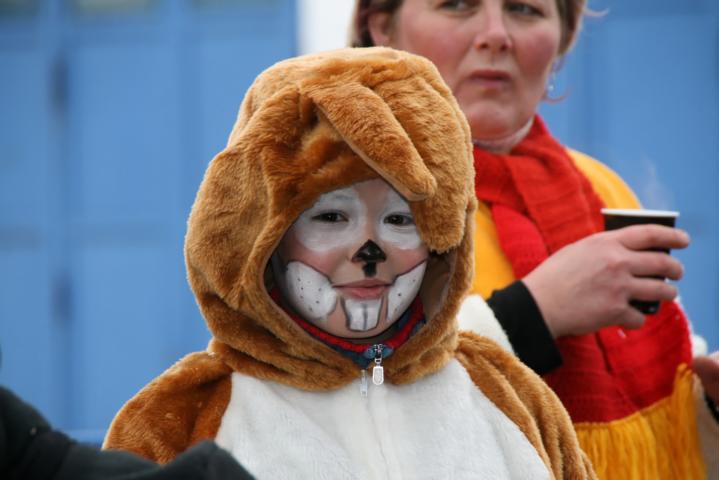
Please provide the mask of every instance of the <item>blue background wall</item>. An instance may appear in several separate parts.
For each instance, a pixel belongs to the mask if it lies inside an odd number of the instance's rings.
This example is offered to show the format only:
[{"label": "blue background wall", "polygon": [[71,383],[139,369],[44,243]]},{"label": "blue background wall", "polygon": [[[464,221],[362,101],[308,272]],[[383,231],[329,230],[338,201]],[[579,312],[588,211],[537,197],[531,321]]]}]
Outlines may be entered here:
[{"label": "blue background wall", "polygon": [[29,1],[26,8],[0,10],[0,342],[3,357],[0,379],[40,407],[53,421],[83,438],[99,439],[114,413],[135,391],[186,353],[204,348],[209,336],[185,280],[182,246],[187,216],[206,164],[224,145],[243,95],[256,74],[276,61],[295,54],[295,6],[292,0],[140,0],[66,1]]},{"label": "blue background wall", "polygon": [[[187,352],[204,348],[209,337],[185,280],[182,246],[186,218],[207,161],[222,148],[243,95],[255,75],[275,61],[296,54],[296,8],[293,0],[28,0],[24,2],[0,2],[0,346],[2,353],[0,380],[40,407],[56,424],[82,438],[99,441],[113,414],[127,398]],[[625,177],[648,207],[680,209],[680,225],[692,234],[693,246],[677,254],[686,264],[686,278],[679,283],[683,299],[697,330],[719,349],[719,161],[719,4],[713,0],[671,1],[609,0],[590,3],[596,10],[609,9],[603,17],[586,20],[583,36],[557,78],[556,95],[566,94],[565,101],[541,107],[552,129],[565,143],[602,159]]]}]

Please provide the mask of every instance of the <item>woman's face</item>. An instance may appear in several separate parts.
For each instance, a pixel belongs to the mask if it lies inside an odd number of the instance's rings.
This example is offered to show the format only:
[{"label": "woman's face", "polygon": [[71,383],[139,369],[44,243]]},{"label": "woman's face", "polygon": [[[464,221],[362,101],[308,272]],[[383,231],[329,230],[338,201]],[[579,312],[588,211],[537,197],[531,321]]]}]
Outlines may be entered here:
[{"label": "woman's face", "polygon": [[433,62],[456,97],[469,122],[474,138],[478,140],[500,139],[519,131],[532,117],[544,95],[547,81],[560,48],[561,32],[560,19],[555,0],[406,0],[391,19],[385,14],[377,14],[369,19],[370,31],[376,44],[394,47],[424,56]]},{"label": "woman's face", "polygon": [[349,338],[368,338],[380,334],[395,322],[414,300],[421,285],[428,257],[428,249],[420,237],[407,202],[384,180],[376,179],[362,182],[322,195],[312,207],[302,213],[283,237],[272,258],[272,268],[284,302],[307,321],[332,334]]}]

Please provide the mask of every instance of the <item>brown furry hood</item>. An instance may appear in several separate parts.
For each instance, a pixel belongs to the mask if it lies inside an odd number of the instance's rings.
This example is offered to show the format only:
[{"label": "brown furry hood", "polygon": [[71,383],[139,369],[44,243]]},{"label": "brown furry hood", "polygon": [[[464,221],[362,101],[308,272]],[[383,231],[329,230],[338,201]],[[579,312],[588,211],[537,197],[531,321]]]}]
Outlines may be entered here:
[{"label": "brown furry hood", "polygon": [[321,194],[364,180],[382,177],[408,200],[421,236],[434,255],[420,291],[428,323],[384,363],[387,380],[404,384],[439,369],[453,356],[457,343],[455,316],[472,277],[473,214],[475,207],[470,133],[463,114],[433,65],[424,58],[385,48],[340,50],[297,58],[278,63],[261,74],[247,92],[226,148],[211,161],[190,215],[185,250],[189,281],[214,338],[209,348],[236,371],[311,390],[341,387],[359,375],[360,369],[353,362],[307,334],[274,303],[267,292],[272,280],[267,268],[269,258],[285,232],[303,211],[311,207]]}]

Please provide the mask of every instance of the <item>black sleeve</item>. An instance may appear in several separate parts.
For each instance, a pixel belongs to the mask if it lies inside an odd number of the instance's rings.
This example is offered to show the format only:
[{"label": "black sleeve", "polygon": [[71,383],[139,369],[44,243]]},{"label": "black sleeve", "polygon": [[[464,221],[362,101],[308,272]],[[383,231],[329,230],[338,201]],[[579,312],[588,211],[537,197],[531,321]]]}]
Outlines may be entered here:
[{"label": "black sleeve", "polygon": [[10,480],[161,480],[171,479],[192,480],[252,479],[251,475],[227,452],[212,442],[203,442],[191,448],[166,465],[159,465],[127,452],[117,451],[102,451],[94,447],[77,443],[61,432],[54,430],[38,411],[5,388],[0,386],[0,478]]},{"label": "black sleeve", "polygon": [[709,396],[705,394],[705,401],[711,413],[715,420],[719,423],[719,407],[715,403]]},{"label": "black sleeve", "polygon": [[205,441],[189,449],[167,464],[161,466],[130,453],[121,451],[100,451],[93,447],[77,444],[68,454],[65,462],[53,480],[172,480],[176,479],[187,480],[217,480],[230,479],[245,480],[254,478],[228,453],[213,442]]},{"label": "black sleeve", "polygon": [[493,291],[491,296],[487,301],[495,316],[506,333],[513,348],[520,360],[540,375],[547,373],[559,367],[562,363],[561,355],[536,303],[531,294],[522,281],[518,280],[503,289]]},{"label": "black sleeve", "polygon": [[[73,442],[63,435],[56,435],[41,414],[30,405],[23,401],[8,389],[0,386],[0,479],[49,478],[55,473]],[[37,476],[31,476],[27,473],[29,469],[34,469]]]}]

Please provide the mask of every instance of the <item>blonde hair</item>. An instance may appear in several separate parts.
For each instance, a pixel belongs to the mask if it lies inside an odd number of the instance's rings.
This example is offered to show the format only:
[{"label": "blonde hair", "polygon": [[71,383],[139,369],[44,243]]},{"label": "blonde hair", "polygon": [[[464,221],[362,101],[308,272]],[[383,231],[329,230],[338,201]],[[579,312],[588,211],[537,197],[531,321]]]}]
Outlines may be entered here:
[{"label": "blonde hair", "polygon": [[[402,6],[403,0],[356,0],[353,20],[351,25],[350,38],[350,44],[354,47],[366,47],[375,46],[369,30],[368,21],[370,16],[376,13],[386,13],[392,15]],[[572,46],[581,27],[581,21],[585,11],[587,0],[556,0],[561,22],[561,32],[560,53],[565,54]]]}]

